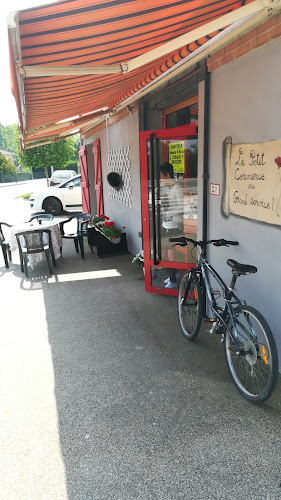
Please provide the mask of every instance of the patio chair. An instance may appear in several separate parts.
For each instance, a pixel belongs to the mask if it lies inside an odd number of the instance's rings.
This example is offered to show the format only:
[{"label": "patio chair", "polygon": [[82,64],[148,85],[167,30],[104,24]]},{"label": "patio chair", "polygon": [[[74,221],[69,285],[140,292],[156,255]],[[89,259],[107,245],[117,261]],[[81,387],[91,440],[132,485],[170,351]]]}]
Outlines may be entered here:
[{"label": "patio chair", "polygon": [[51,233],[50,229],[36,229],[38,230],[20,232],[16,234],[16,237],[19,251],[20,259],[21,271],[25,273],[26,277],[29,277],[28,272],[28,255],[30,254],[43,253],[44,251],[46,257],[49,269],[51,275],[53,275],[53,264],[56,268],[56,263],[53,249],[51,237]]},{"label": "patio chair", "polygon": [[[79,249],[80,247],[81,258],[85,259],[84,248],[84,244],[83,240],[84,236],[87,236],[87,228],[88,224],[91,219],[91,214],[83,213],[79,213],[72,216],[68,219],[60,223],[60,229],[62,238],[69,239],[73,239],[75,247],[77,253],[79,253]],[[77,222],[76,226],[76,231],[72,233],[66,233],[65,230],[64,225],[74,220]]]},{"label": "patio chair", "polygon": [[53,220],[54,218],[52,214],[39,214],[31,217],[29,221],[30,222],[35,219],[39,220],[38,221],[40,225],[42,221],[49,220]]},{"label": "patio chair", "polygon": [[0,222],[0,244],[2,249],[5,265],[5,266],[8,270],[9,266],[9,260],[10,262],[12,261],[11,257],[11,253],[9,245],[6,238],[5,237],[2,226],[7,226],[5,227],[11,228],[12,226],[7,223],[3,222]]}]

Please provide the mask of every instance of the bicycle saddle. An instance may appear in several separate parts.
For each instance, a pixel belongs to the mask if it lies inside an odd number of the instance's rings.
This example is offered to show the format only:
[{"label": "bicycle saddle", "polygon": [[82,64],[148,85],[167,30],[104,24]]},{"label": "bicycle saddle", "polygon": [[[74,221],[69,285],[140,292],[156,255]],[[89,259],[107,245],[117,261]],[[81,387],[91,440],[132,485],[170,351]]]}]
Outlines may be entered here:
[{"label": "bicycle saddle", "polygon": [[244,274],[242,275],[255,273],[257,272],[257,268],[255,266],[238,263],[238,262],[232,259],[228,259],[227,262],[227,263],[232,269],[232,271],[233,273]]}]

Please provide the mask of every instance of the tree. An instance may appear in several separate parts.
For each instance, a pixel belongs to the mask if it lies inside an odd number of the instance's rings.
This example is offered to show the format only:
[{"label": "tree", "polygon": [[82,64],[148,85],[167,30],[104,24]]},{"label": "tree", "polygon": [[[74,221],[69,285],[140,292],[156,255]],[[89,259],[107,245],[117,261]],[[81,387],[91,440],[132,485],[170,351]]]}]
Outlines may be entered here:
[{"label": "tree", "polygon": [[[0,122],[0,149],[14,153],[18,154],[19,146],[19,134],[20,136],[19,126],[15,124],[13,125],[3,126]],[[17,167],[18,165],[18,158],[14,156],[13,162]]]},{"label": "tree", "polygon": [[15,165],[0,152],[0,173],[1,177],[0,179],[2,182],[4,174],[5,176],[9,175],[14,176],[16,171]]},{"label": "tree", "polygon": [[73,135],[74,143],[74,152],[72,157],[67,165],[67,167],[68,169],[77,171],[78,170],[79,162],[79,156],[78,151],[79,153],[80,139],[80,135],[78,134],[74,136]]},{"label": "tree", "polygon": [[56,142],[36,147],[30,149],[24,150],[22,155],[20,159],[20,163],[26,167],[33,168],[33,169],[44,168],[47,180],[48,182],[48,167],[52,167],[55,169],[62,169],[66,167],[74,155],[75,151],[74,145],[75,143],[75,139],[71,137]]},{"label": "tree", "polygon": [[5,149],[10,152],[17,153],[17,146],[19,143],[19,137],[20,133],[18,125],[9,125],[5,127],[4,128],[4,134],[6,146]]}]

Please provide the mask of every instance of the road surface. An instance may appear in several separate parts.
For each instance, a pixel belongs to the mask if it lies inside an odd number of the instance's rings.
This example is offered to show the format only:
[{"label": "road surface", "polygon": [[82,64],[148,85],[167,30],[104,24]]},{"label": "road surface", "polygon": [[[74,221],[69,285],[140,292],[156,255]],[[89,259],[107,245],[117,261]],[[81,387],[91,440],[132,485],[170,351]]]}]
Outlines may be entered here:
[{"label": "road surface", "polygon": [[22,194],[31,193],[37,190],[46,188],[47,183],[45,178],[36,180],[27,181],[23,183],[0,184],[0,222],[6,222],[13,225],[13,224],[29,220],[31,213],[28,200],[21,198]]}]

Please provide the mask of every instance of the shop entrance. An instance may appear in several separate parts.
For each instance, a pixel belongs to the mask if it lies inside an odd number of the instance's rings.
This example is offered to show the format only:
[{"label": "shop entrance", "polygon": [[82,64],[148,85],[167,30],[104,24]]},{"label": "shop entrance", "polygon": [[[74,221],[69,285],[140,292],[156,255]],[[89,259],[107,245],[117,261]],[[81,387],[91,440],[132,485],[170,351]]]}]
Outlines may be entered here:
[{"label": "shop entrance", "polygon": [[168,241],[170,237],[183,235],[197,239],[197,161],[198,151],[197,121],[177,128],[140,132],[141,171],[142,209],[145,281],[145,289],[149,292],[159,293],[169,295],[176,295],[181,277],[187,268],[194,267],[196,263],[191,247],[176,247]]}]

